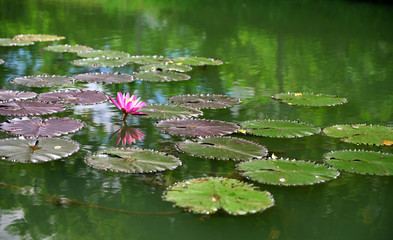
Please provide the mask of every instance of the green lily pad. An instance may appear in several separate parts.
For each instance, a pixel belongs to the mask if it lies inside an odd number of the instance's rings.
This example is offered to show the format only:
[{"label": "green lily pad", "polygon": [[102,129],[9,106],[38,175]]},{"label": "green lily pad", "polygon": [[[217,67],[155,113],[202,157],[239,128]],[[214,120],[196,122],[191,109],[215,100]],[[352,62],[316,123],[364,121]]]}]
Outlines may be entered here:
[{"label": "green lily pad", "polygon": [[90,51],[87,51],[78,53],[78,56],[88,58],[98,58],[115,59],[128,57],[131,55],[129,54],[121,51],[103,50],[94,50]]},{"label": "green lily pad", "polygon": [[112,148],[108,149],[102,150],[93,155],[86,157],[86,163],[92,167],[98,169],[116,172],[135,173],[146,173],[159,172],[168,170],[172,170],[176,168],[181,165],[181,161],[177,158],[173,156],[168,154],[146,149],[130,148],[125,148],[121,149],[117,148]]},{"label": "green lily pad", "polygon": [[140,115],[141,117],[154,118],[160,119],[179,118],[187,118],[196,117],[203,114],[204,113],[196,109],[179,105],[171,104],[150,104],[143,107],[142,111],[148,115]]},{"label": "green lily pad", "polygon": [[321,164],[317,164],[310,162],[296,160],[272,159],[265,160],[254,160],[238,163],[237,168],[242,175],[254,181],[267,184],[288,186],[305,185],[310,185],[329,181],[335,179],[339,176],[339,172],[335,169],[326,166]]},{"label": "green lily pad", "polygon": [[13,40],[19,40],[21,41],[26,40],[35,42],[36,41],[40,42],[47,41],[56,41],[65,39],[65,37],[63,36],[52,35],[42,34],[20,34],[22,35],[17,35],[13,37]]},{"label": "green lily pad", "polygon": [[180,151],[184,152],[193,156],[202,157],[211,159],[224,160],[231,160],[240,161],[249,160],[253,158],[260,158],[265,157],[268,153],[267,149],[263,146],[253,142],[238,138],[228,137],[208,137],[206,138],[199,139],[196,141],[192,141],[188,140],[176,144],[176,148]]},{"label": "green lily pad", "polygon": [[63,158],[67,157],[79,150],[79,144],[73,141],[64,139],[56,138],[47,138],[27,139],[23,138],[5,139],[0,139],[0,153],[1,159],[6,160],[17,162],[28,163],[35,163],[46,162]]},{"label": "green lily pad", "polygon": [[96,58],[85,58],[83,59],[78,59],[71,62],[72,64],[77,66],[92,67],[97,67],[95,68],[102,67],[121,67],[125,65],[126,63],[121,60],[117,59]]},{"label": "green lily pad", "polygon": [[105,72],[101,72],[99,73],[93,73],[79,74],[74,76],[75,80],[81,82],[86,82],[101,83],[105,84],[120,83],[130,82],[134,81],[133,76],[128,74]]},{"label": "green lily pad", "polygon": [[328,164],[338,169],[353,173],[363,174],[367,174],[385,176],[389,176],[393,175],[393,154],[369,151],[353,150],[346,150],[342,151],[337,151],[328,153],[324,155],[325,161]]},{"label": "green lily pad", "polygon": [[37,75],[35,76],[31,76],[17,77],[10,80],[11,84],[12,83],[23,85],[29,87],[45,87],[64,86],[73,84],[74,80],[74,78],[66,76],[48,75]]},{"label": "green lily pad", "polygon": [[148,64],[152,64],[169,62],[172,60],[162,57],[164,56],[159,56],[153,55],[155,56],[132,56],[124,58],[122,60],[128,63],[141,64],[143,65]]},{"label": "green lily pad", "polygon": [[281,101],[290,105],[295,105],[316,106],[333,106],[346,103],[347,99],[336,96],[330,95],[319,94],[309,93],[282,93],[272,96],[272,99],[273,98]]},{"label": "green lily pad", "polygon": [[254,120],[252,121],[248,121],[240,123],[241,127],[248,133],[259,136],[281,138],[289,138],[309,136],[320,132],[320,128],[309,124],[298,122],[289,121],[281,120]]},{"label": "green lily pad", "polygon": [[148,72],[137,72],[133,74],[135,78],[143,81],[160,82],[180,81],[184,81],[190,79],[190,76],[185,74],[174,72],[165,72],[155,71],[152,71]]},{"label": "green lily pad", "polygon": [[0,102],[0,115],[13,116],[17,116],[17,115],[21,116],[32,115],[39,115],[55,113],[60,111],[64,111],[65,107],[62,105],[36,101],[25,101],[20,101]]},{"label": "green lily pad", "polygon": [[187,65],[178,64],[172,63],[156,63],[158,64],[154,64],[144,65],[140,67],[143,71],[172,71],[183,72],[187,72],[192,70],[192,67]]},{"label": "green lily pad", "polygon": [[232,106],[232,105],[240,103],[240,100],[226,95],[208,94],[194,94],[192,95],[188,94],[186,95],[181,95],[173,96],[168,98],[168,101],[186,106],[203,109],[212,109],[227,108]]},{"label": "green lily pad", "polygon": [[15,40],[8,38],[0,38],[0,46],[23,46],[30,45],[34,44],[34,42],[26,40]]},{"label": "green lily pad", "polygon": [[217,59],[201,57],[195,57],[189,56],[191,57],[176,57],[172,59],[175,63],[180,63],[193,66],[216,65],[222,65],[223,63],[223,61]]},{"label": "green lily pad", "polygon": [[191,179],[170,186],[164,194],[163,199],[167,201],[174,202],[176,206],[184,208],[195,213],[204,214],[212,214],[221,209],[230,214],[235,215],[244,215],[250,213],[260,212],[270,207],[274,206],[274,200],[271,194],[267,191],[260,191],[255,187],[244,182],[228,178],[217,178],[205,177],[207,178]]},{"label": "green lily pad", "polygon": [[336,125],[323,129],[323,133],[324,133],[328,136],[332,137],[341,138],[342,141],[350,143],[359,144],[368,144],[380,146],[385,145],[390,147],[393,143],[393,127],[380,126],[376,125],[356,124],[352,124],[348,125]]},{"label": "green lily pad", "polygon": [[54,45],[45,47],[44,50],[55,52],[62,52],[77,53],[91,51],[93,50],[93,48],[86,46],[75,44],[77,45],[71,45],[66,44],[62,45]]},{"label": "green lily pad", "polygon": [[59,91],[43,93],[39,94],[37,97],[38,100],[43,101],[55,103],[60,103],[80,105],[93,104],[101,103],[107,101],[108,99],[107,95],[104,94],[100,92],[89,90],[68,90],[64,91]]},{"label": "green lily pad", "polygon": [[14,91],[6,90],[0,90],[0,101],[20,100],[22,100],[32,98],[33,98],[37,96],[37,94],[33,92]]}]

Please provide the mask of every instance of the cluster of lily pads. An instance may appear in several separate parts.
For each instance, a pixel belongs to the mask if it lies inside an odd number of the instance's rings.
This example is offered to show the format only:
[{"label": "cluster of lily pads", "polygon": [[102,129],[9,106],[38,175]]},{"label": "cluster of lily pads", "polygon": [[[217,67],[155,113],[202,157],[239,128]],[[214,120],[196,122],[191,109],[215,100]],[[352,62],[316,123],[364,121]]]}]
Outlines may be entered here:
[{"label": "cluster of lily pads", "polygon": [[[263,137],[280,138],[304,137],[322,133],[327,136],[339,138],[345,142],[357,144],[370,144],[378,146],[393,146],[393,127],[359,124],[335,125],[322,129],[311,124],[293,121],[262,119],[253,120],[237,123],[208,119],[196,118],[203,115],[203,110],[225,108],[241,103],[240,99],[225,95],[211,94],[189,94],[168,97],[169,104],[149,104],[143,107],[144,114],[137,117],[162,119],[154,124],[163,132],[171,135],[184,136],[185,140],[176,144],[176,149],[191,156],[209,159],[237,161],[236,171],[243,177],[259,183],[286,186],[310,185],[336,179],[342,170],[353,173],[387,176],[393,174],[393,155],[388,153],[354,150],[330,152],[324,155],[324,165],[302,160],[277,158],[273,155],[268,158],[268,150],[265,146],[237,137],[223,135],[242,133]],[[48,114],[64,110],[69,104],[94,104],[104,102],[110,98],[106,94],[94,91],[70,90],[41,93],[0,90],[0,115],[13,116],[23,116],[0,123],[0,129],[22,137],[0,140],[0,155],[6,160],[21,162],[43,162],[67,157],[79,149],[78,143],[62,138],[54,138],[83,128],[83,123],[78,120],[67,118],[49,118],[44,120],[38,117],[29,118],[25,116]],[[83,66],[121,66],[128,63],[139,64],[142,71],[132,75],[116,73],[84,73],[72,77],[56,76],[35,76],[14,78],[10,82],[33,87],[46,87],[72,84],[76,81],[83,81],[99,83],[122,83],[131,81],[135,78],[140,80],[159,81],[185,80],[176,71],[182,72],[190,70],[194,66],[223,64],[221,60],[198,57],[186,57],[169,59],[159,56],[131,56],[127,53],[105,50],[94,50],[88,47],[79,45],[56,45],[46,47],[46,50],[58,52],[75,52],[84,59],[75,60],[73,64]],[[193,212],[206,214],[213,213],[220,209],[234,215],[260,212],[274,205],[273,195],[267,191],[261,191],[250,184],[236,179],[217,177],[204,177],[206,178],[189,179],[170,186],[163,195],[164,199]],[[123,141],[123,148],[108,148],[92,154],[86,157],[86,163],[93,168],[109,171],[131,173],[148,173],[172,170],[182,165],[181,159],[166,153],[145,149],[125,147],[143,138],[144,133],[126,125],[112,136],[118,135],[117,144]],[[280,93],[271,97],[289,105],[308,106],[333,106],[348,102],[345,98],[321,94],[307,93]]]}]

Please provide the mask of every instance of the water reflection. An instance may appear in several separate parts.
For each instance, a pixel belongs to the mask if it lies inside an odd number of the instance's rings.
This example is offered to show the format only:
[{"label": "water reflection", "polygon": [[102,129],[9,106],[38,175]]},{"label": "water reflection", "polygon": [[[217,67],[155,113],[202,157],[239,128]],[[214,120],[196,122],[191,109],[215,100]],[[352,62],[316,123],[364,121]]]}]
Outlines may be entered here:
[{"label": "water reflection", "polygon": [[129,145],[131,145],[137,142],[135,141],[142,140],[145,136],[144,132],[132,126],[128,126],[124,120],[123,125],[121,128],[114,132],[110,138],[110,140],[116,136],[117,136],[116,145],[117,147],[122,141],[122,146],[125,147],[126,147],[127,143]]}]

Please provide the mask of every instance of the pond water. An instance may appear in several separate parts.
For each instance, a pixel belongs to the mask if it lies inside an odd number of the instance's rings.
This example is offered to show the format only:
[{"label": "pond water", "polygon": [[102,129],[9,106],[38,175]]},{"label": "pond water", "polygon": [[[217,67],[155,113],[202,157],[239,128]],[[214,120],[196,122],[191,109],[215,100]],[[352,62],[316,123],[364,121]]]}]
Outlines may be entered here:
[{"label": "pond water", "polygon": [[[393,6],[352,1],[271,1],[147,0],[67,0],[35,0],[25,1],[1,0],[0,5],[0,38],[10,38],[18,34],[55,34],[67,38],[57,42],[45,42],[23,47],[0,47],[0,58],[6,62],[0,66],[0,89],[46,92],[63,89],[86,89],[100,91],[114,97],[118,91],[134,93],[149,103],[167,103],[167,97],[183,94],[225,94],[242,99],[242,103],[226,109],[206,110],[201,118],[221,120],[235,123],[257,119],[277,119],[306,122],[322,128],[336,124],[360,123],[393,126],[393,19]],[[116,146],[116,139],[108,139],[121,125],[122,115],[114,105],[108,101],[102,104],[69,107],[64,112],[44,116],[70,117],[82,120],[85,125],[80,131],[64,136],[80,143],[82,149],[68,158],[47,163],[25,164],[0,160],[0,239],[392,239],[393,205],[393,178],[343,173],[334,181],[310,186],[284,187],[256,183],[240,177],[235,170],[235,162],[211,160],[188,156],[177,151],[173,145],[186,138],[164,134],[153,126],[156,120],[129,116],[126,123],[143,131],[145,137],[131,146],[165,152],[179,157],[184,164],[175,170],[157,174],[130,174],[106,172],[89,167],[84,160],[86,156],[99,150]],[[63,54],[45,51],[44,47],[55,44],[82,44],[96,49],[125,51],[133,55],[160,55],[170,58],[181,56],[200,56],[221,59],[226,63],[219,66],[195,67],[189,74],[192,78],[186,81],[161,83],[136,81],[122,84],[79,84],[66,87],[46,88],[31,88],[13,84],[8,81],[16,77],[41,74],[72,75],[89,72],[118,72],[131,74],[139,69],[137,65],[127,65],[123,67],[94,69],[74,66],[70,62],[78,57],[71,53]],[[188,213],[161,198],[167,186],[176,182],[205,176],[216,176],[236,178],[253,184],[260,189],[271,192],[275,200],[275,206],[263,212],[244,216],[232,216],[222,212],[209,216]],[[322,162],[323,155],[330,151],[349,149],[361,149],[393,153],[393,148],[351,144],[319,134],[302,138],[280,139],[231,134],[261,144],[278,157]],[[309,92],[329,94],[347,98],[349,103],[333,107],[304,107],[285,104],[271,98],[274,94],[282,92]],[[54,196],[75,200],[75,204],[63,206],[53,203]],[[0,132],[0,138],[13,137],[8,133]],[[14,117],[0,116],[1,123]]]}]

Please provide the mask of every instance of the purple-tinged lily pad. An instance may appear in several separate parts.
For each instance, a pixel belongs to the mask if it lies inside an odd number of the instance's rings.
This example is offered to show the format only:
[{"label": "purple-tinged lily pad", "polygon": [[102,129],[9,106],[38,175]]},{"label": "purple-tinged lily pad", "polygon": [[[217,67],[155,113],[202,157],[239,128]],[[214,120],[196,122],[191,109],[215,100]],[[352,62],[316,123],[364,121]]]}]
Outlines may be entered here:
[{"label": "purple-tinged lily pad", "polygon": [[232,105],[240,103],[240,100],[226,95],[206,94],[195,94],[191,95],[189,94],[187,95],[183,95],[173,96],[168,98],[168,101],[190,107],[204,109],[210,109],[227,108],[232,106]]},{"label": "purple-tinged lily pad", "polygon": [[134,81],[133,76],[128,74],[118,73],[105,72],[101,72],[99,73],[93,73],[79,74],[74,76],[75,80],[81,82],[103,83],[105,84],[120,83],[130,82]]},{"label": "purple-tinged lily pad", "polygon": [[149,72],[138,72],[134,74],[135,78],[143,81],[158,82],[182,81],[189,80],[190,76],[185,74],[174,72],[165,72],[155,71],[151,71]]},{"label": "purple-tinged lily pad", "polygon": [[44,48],[44,50],[55,52],[62,52],[77,53],[91,51],[94,49],[92,48],[87,46],[81,45],[75,44],[77,45],[71,45],[65,44],[63,45],[52,45]]},{"label": "purple-tinged lily pad", "polygon": [[79,58],[80,57],[91,58],[98,58],[115,59],[128,57],[131,55],[129,54],[121,51],[103,50],[93,50],[91,51],[84,52],[78,53]]},{"label": "purple-tinged lily pad", "polygon": [[71,77],[65,76],[51,75],[38,75],[34,76],[31,76],[17,77],[13,79],[9,82],[22,85],[29,87],[49,87],[62,86],[69,85],[73,84],[74,79]]},{"label": "purple-tinged lily pad", "polygon": [[8,121],[0,124],[0,129],[1,129],[15,135],[21,135],[27,137],[49,137],[58,136],[72,132],[76,132],[83,127],[83,123],[77,120],[69,118],[55,118],[55,117],[43,120],[38,117],[28,118],[27,116],[22,118],[15,118]]},{"label": "purple-tinged lily pad", "polygon": [[20,34],[22,35],[17,35],[13,37],[13,40],[17,40],[24,41],[22,40],[33,41],[33,42],[37,41],[41,42],[46,41],[56,41],[65,39],[65,37],[63,36],[52,35],[42,34]]},{"label": "purple-tinged lily pad", "polygon": [[162,119],[177,118],[187,118],[196,117],[203,114],[203,112],[197,109],[184,106],[175,104],[150,104],[143,107],[143,112],[147,114],[148,115],[141,115],[141,117],[152,118]]},{"label": "purple-tinged lily pad", "polygon": [[172,135],[187,136],[203,136],[201,137],[210,136],[217,136],[221,135],[230,134],[237,131],[240,127],[233,123],[216,120],[198,119],[170,119],[168,120],[163,120],[156,123],[155,125],[162,128],[161,131]]},{"label": "purple-tinged lily pad", "polygon": [[30,45],[34,44],[34,42],[26,40],[15,40],[8,38],[0,38],[0,46],[23,46]]},{"label": "purple-tinged lily pad", "polygon": [[0,102],[0,115],[15,116],[38,115],[49,114],[58,112],[66,110],[64,106],[59,104],[53,104],[44,102],[34,101],[12,101],[10,102]]},{"label": "purple-tinged lily pad", "polygon": [[0,101],[20,100],[22,100],[36,97],[37,95],[36,93],[32,92],[24,92],[5,90],[0,90]]},{"label": "purple-tinged lily pad", "polygon": [[96,68],[101,67],[121,67],[127,64],[123,61],[118,59],[114,59],[98,58],[83,58],[85,59],[81,59],[75,60],[71,62],[73,65],[87,67],[92,67]]},{"label": "purple-tinged lily pad", "polygon": [[162,57],[164,56],[159,56],[153,55],[155,56],[132,56],[124,58],[122,60],[128,63],[140,64],[145,65],[145,64],[149,64],[162,63],[169,62],[172,60]]},{"label": "purple-tinged lily pad", "polygon": [[65,91],[60,91],[44,93],[38,95],[37,98],[38,100],[56,103],[74,104],[77,105],[94,104],[101,103],[107,100],[108,99],[106,95],[102,93],[96,91],[88,90],[69,90]]}]

